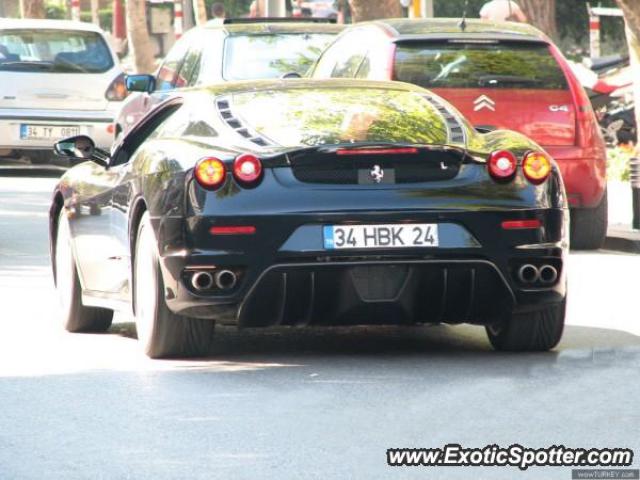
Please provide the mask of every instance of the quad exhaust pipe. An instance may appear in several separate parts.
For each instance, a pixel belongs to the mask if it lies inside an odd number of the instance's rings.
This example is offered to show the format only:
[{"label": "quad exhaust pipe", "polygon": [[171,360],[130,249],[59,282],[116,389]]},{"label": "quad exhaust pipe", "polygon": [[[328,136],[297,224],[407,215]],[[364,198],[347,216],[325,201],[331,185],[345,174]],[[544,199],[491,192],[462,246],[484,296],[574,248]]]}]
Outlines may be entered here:
[{"label": "quad exhaust pipe", "polygon": [[557,268],[549,264],[545,264],[540,267],[530,264],[524,264],[517,270],[517,277],[520,282],[524,284],[533,284],[539,282],[545,285],[550,285],[555,283],[558,278],[558,272]]},{"label": "quad exhaust pipe", "polygon": [[539,274],[541,283],[546,284],[551,284],[555,283],[558,277],[558,271],[554,266],[550,265],[543,265],[539,270]]},{"label": "quad exhaust pipe", "polygon": [[517,274],[520,282],[526,284],[530,284],[534,283],[538,281],[540,275],[539,271],[537,267],[531,264],[523,264],[518,270]]},{"label": "quad exhaust pipe", "polygon": [[212,274],[208,272],[204,271],[200,271],[193,274],[191,278],[191,283],[193,287],[196,291],[201,291],[210,289],[214,283],[214,279]]},{"label": "quad exhaust pipe", "polygon": [[191,284],[195,291],[201,292],[212,289],[214,286],[220,290],[224,290],[224,291],[233,289],[236,285],[238,280],[236,273],[227,269],[216,272],[200,271],[195,272],[191,277]]},{"label": "quad exhaust pipe", "polygon": [[230,270],[221,270],[215,274],[215,283],[217,287],[221,290],[229,290],[234,288],[237,283],[237,274]]}]

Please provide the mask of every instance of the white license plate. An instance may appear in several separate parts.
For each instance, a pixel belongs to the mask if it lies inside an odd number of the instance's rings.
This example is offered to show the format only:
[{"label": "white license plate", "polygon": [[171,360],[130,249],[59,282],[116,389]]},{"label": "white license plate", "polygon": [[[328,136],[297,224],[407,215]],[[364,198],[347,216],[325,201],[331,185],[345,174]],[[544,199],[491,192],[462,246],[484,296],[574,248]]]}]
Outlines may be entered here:
[{"label": "white license plate", "polygon": [[23,140],[58,140],[79,135],[83,132],[81,126],[63,126],[41,125],[20,124],[20,138]]},{"label": "white license plate", "polygon": [[382,225],[361,225],[327,226],[323,227],[325,249],[356,249],[391,248],[438,247],[439,243],[437,224],[386,224]]}]

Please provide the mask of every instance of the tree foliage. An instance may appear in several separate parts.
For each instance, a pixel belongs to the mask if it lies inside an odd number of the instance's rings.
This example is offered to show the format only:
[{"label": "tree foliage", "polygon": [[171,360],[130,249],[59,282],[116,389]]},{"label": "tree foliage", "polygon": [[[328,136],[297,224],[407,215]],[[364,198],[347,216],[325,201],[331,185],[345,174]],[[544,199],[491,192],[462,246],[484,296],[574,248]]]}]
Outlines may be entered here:
[{"label": "tree foliage", "polygon": [[[585,0],[556,0],[555,9],[557,32],[556,39],[564,51],[573,51],[580,50],[587,53],[589,42],[589,20]],[[478,18],[480,9],[487,0],[434,0],[434,12],[437,17],[462,17],[467,3],[466,12],[468,18]],[[619,18],[610,18],[602,17],[601,22],[601,37],[603,45],[603,54],[618,53],[625,43],[624,34]],[[604,7],[612,7],[616,6],[615,0],[592,1],[593,5],[600,4]],[[515,1],[524,7],[524,2],[520,0]]]}]

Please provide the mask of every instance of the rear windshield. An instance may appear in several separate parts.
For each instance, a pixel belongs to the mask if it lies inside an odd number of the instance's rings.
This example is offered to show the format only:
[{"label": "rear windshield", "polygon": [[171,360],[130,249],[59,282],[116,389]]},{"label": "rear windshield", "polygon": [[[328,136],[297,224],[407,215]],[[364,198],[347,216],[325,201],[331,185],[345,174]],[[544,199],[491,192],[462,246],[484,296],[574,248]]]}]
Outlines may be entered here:
[{"label": "rear windshield", "polygon": [[270,140],[284,146],[312,146],[351,143],[371,143],[444,144],[448,137],[446,126],[437,111],[420,93],[383,89],[347,87],[349,88],[293,89],[282,91],[262,91],[234,94],[231,109],[235,115],[246,121],[248,127]]},{"label": "rear windshield", "polygon": [[32,30],[0,30],[0,70],[6,70],[28,72],[100,73],[107,71],[113,67],[113,61],[110,51],[99,33],[69,30],[48,30],[44,29]]},{"label": "rear windshield", "polygon": [[395,66],[395,79],[419,85],[426,88],[466,88],[531,89],[566,90],[568,86],[564,74],[551,54],[547,46],[543,44],[530,44],[501,42],[494,44],[460,43],[448,43],[398,44]]},{"label": "rear windshield", "polygon": [[227,38],[225,43],[223,77],[227,80],[244,80],[278,78],[287,73],[295,72],[303,76],[319,56],[322,51],[335,36],[330,34],[320,34],[291,33],[287,34],[231,36]]}]

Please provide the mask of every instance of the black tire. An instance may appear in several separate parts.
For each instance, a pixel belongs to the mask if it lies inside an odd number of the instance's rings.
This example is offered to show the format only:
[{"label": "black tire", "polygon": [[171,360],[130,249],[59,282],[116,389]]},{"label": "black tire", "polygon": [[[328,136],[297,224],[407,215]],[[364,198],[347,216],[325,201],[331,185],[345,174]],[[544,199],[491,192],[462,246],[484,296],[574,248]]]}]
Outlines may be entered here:
[{"label": "black tire", "polygon": [[526,312],[513,313],[508,318],[497,324],[487,326],[486,331],[492,346],[499,351],[546,351],[555,347],[561,339],[565,322],[566,300],[563,300],[560,304],[548,305],[542,308]]},{"label": "black tire", "polygon": [[71,240],[68,221],[61,211],[58,218],[56,240],[54,249],[55,261],[55,280],[56,288],[60,302],[60,315],[63,326],[67,331],[77,333],[90,333],[105,332],[111,325],[114,311],[101,308],[84,306],[81,299],[82,291],[76,264],[71,246]]},{"label": "black tire", "polygon": [[572,249],[587,250],[593,250],[601,248],[603,246],[606,236],[608,224],[608,198],[606,189],[604,195],[600,203],[596,208],[590,209],[571,209],[571,231],[570,240]]},{"label": "black tire", "polygon": [[136,238],[133,279],[134,289],[136,326],[139,342],[144,352],[151,358],[182,357],[202,356],[208,353],[212,342],[215,323],[211,320],[190,318],[174,314],[167,306],[164,297],[164,286],[155,238],[148,213],[145,213],[140,222]]}]

